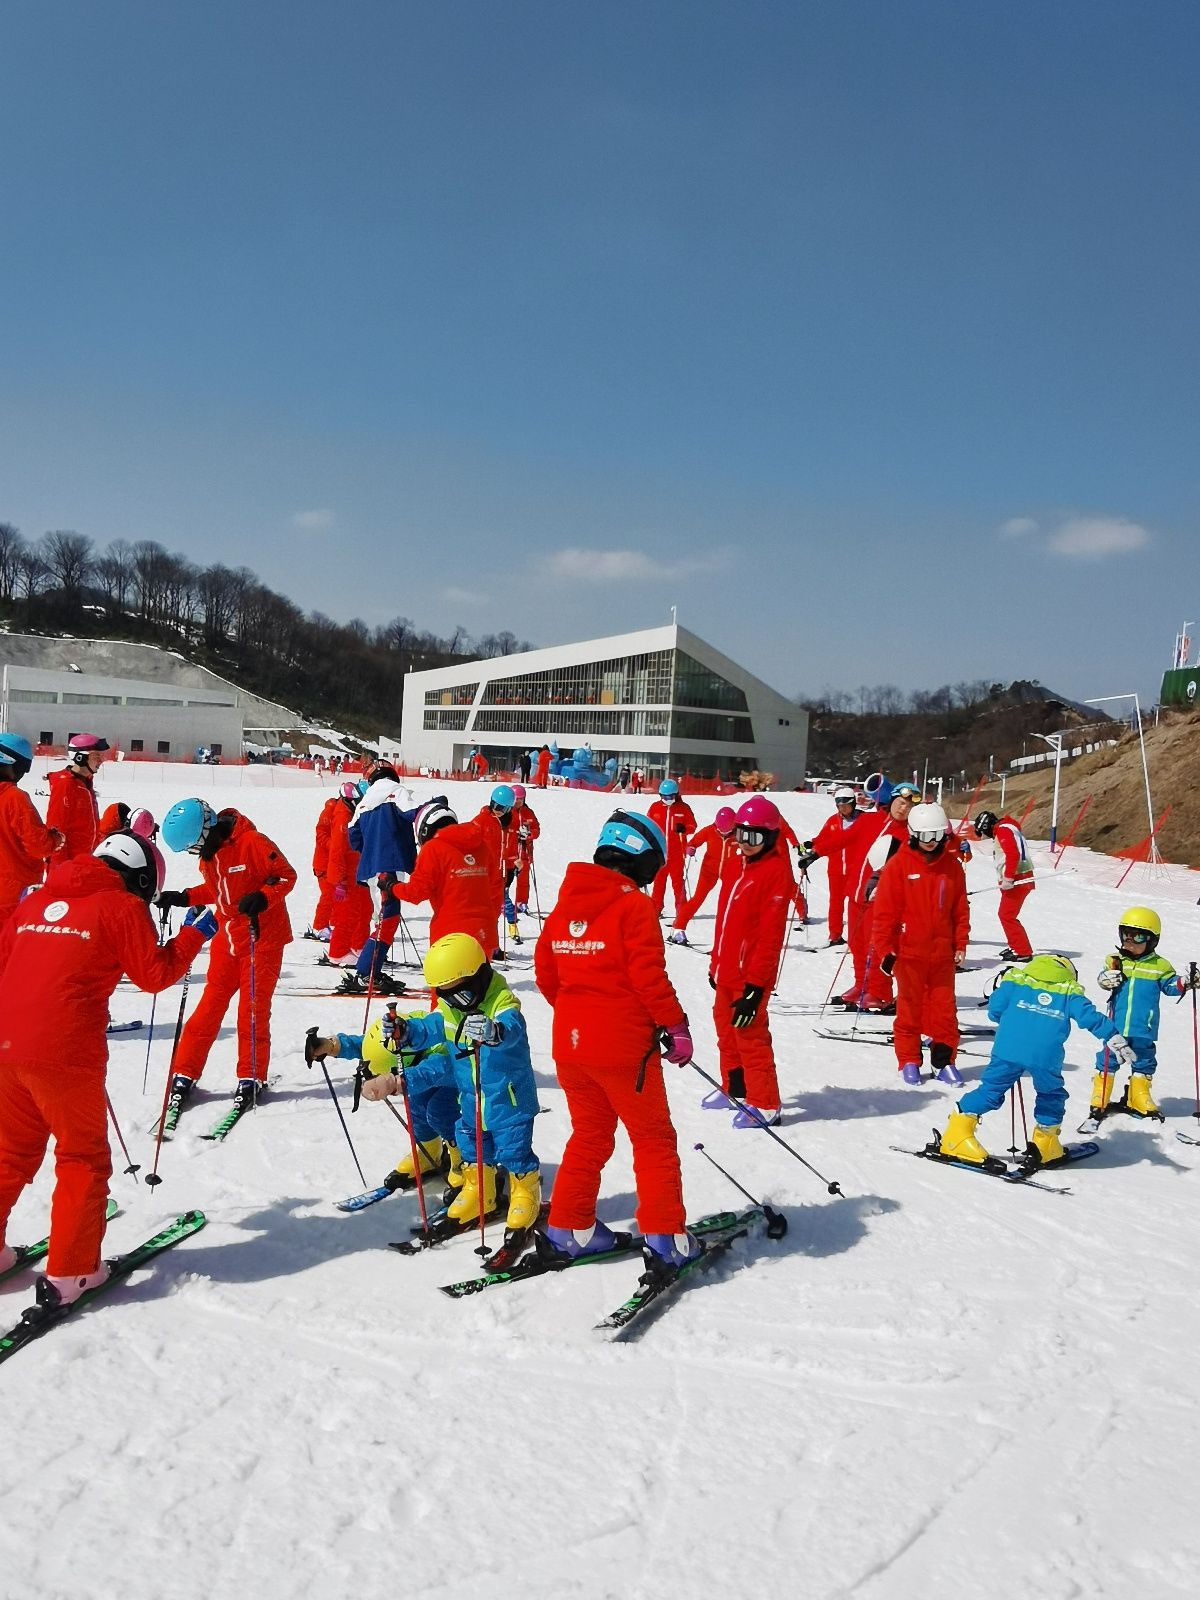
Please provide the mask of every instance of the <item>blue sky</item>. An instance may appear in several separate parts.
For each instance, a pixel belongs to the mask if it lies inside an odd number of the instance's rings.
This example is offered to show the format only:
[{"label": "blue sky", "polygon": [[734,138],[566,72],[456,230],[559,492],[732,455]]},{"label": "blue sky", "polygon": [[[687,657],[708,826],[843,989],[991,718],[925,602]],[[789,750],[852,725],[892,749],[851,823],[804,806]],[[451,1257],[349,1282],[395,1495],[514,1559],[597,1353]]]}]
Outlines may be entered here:
[{"label": "blue sky", "polygon": [[1030,676],[1075,696],[1155,690],[1178,626],[1200,610],[1197,336],[1200,11],[1194,4],[792,2],[235,0],[8,5],[0,22],[6,84],[1,103],[0,515],[30,536],[71,527],[97,540],[153,538],[198,560],[244,564],[306,608],[378,624],[399,613],[437,630],[511,631],[542,645],[679,619],[783,691]]}]

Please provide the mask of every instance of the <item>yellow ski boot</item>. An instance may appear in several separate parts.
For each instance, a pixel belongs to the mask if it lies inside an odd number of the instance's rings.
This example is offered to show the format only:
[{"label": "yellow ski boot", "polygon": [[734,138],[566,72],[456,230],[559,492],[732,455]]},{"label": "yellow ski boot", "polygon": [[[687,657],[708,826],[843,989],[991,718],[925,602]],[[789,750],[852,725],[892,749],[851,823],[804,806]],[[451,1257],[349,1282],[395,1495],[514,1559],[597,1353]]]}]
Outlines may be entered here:
[{"label": "yellow ski boot", "polygon": [[[441,1164],[444,1146],[441,1137],[435,1137],[431,1140],[418,1143],[416,1147],[422,1175],[437,1169]],[[384,1180],[384,1187],[393,1191],[398,1188],[409,1189],[413,1187],[413,1157],[411,1151],[402,1157]]]},{"label": "yellow ski boot", "polygon": [[1110,1071],[1107,1075],[1102,1072],[1097,1072],[1093,1079],[1091,1095],[1090,1108],[1093,1115],[1106,1111],[1112,1096],[1115,1085],[1115,1075]]},{"label": "yellow ski boot", "polygon": [[446,1176],[447,1187],[456,1191],[461,1189],[464,1183],[462,1154],[455,1144],[445,1144],[445,1155],[448,1165]]},{"label": "yellow ski boot", "polygon": [[995,1170],[1004,1170],[1005,1163],[990,1155],[974,1136],[979,1116],[956,1111],[950,1115],[945,1131],[940,1135],[935,1153],[947,1158]]},{"label": "yellow ski boot", "polygon": [[1032,1139],[1027,1147],[1026,1160],[1030,1165],[1045,1166],[1066,1160],[1066,1153],[1060,1139],[1061,1125],[1050,1127],[1034,1123]]},{"label": "yellow ski boot", "polygon": [[540,1171],[535,1170],[522,1174],[511,1173],[509,1177],[509,1201],[506,1222],[507,1230],[521,1230],[532,1228],[539,1215],[541,1200]]},{"label": "yellow ski boot", "polygon": [[1139,1073],[1133,1073],[1130,1077],[1125,1096],[1125,1109],[1132,1114],[1143,1117],[1156,1117],[1160,1115],[1159,1108],[1151,1093],[1151,1080],[1149,1076]]},{"label": "yellow ski boot", "polygon": [[[462,1165],[463,1183],[456,1197],[447,1208],[447,1216],[454,1221],[464,1225],[477,1220],[479,1216],[479,1200],[478,1179],[479,1169],[475,1163]],[[496,1203],[496,1167],[484,1165],[484,1215],[494,1211]]]}]

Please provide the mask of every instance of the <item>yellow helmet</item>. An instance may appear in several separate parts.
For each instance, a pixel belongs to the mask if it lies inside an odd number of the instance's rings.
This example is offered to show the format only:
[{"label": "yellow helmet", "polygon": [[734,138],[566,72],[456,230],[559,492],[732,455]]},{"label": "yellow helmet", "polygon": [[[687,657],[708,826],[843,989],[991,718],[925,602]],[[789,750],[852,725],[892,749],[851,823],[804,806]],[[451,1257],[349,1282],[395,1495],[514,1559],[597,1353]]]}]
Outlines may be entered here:
[{"label": "yellow helmet", "polygon": [[1147,947],[1149,952],[1155,948],[1161,935],[1161,919],[1152,909],[1136,906],[1124,911],[1119,920],[1119,933],[1123,937],[1127,929],[1148,934]]},{"label": "yellow helmet", "polygon": [[1036,983],[1049,987],[1066,984],[1078,986],[1078,974],[1073,962],[1064,956],[1053,953],[1036,954],[1024,965],[1023,972]]},{"label": "yellow helmet", "polygon": [[364,1036],[361,1049],[361,1057],[373,1076],[378,1077],[397,1070],[401,1063],[397,1052],[390,1048],[383,1038],[383,1019],[379,1018],[371,1025]]},{"label": "yellow helmet", "polygon": [[464,933],[452,933],[442,937],[429,947],[423,963],[424,976],[430,988],[440,992],[464,987],[487,963],[486,953],[476,938]]}]

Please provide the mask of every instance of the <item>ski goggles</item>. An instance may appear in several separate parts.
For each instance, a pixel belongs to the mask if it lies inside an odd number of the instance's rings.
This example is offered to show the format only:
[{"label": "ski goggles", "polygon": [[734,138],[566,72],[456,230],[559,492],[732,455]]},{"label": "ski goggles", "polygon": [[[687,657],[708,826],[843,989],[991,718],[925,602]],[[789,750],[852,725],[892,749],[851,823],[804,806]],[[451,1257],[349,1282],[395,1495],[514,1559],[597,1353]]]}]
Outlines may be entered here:
[{"label": "ski goggles", "polygon": [[1127,927],[1120,927],[1118,931],[1122,942],[1147,943],[1151,941],[1152,935],[1146,930]]},{"label": "ski goggles", "polygon": [[919,792],[912,784],[902,783],[894,787],[891,794],[891,799],[902,799],[911,802],[916,802],[920,797]]},{"label": "ski goggles", "polygon": [[852,795],[848,795],[834,798],[836,806],[849,805],[853,806],[856,798]]},{"label": "ski goggles", "polygon": [[943,840],[946,836],[945,830],[938,829],[916,831],[912,836],[917,842],[924,844],[933,844]]},{"label": "ski goggles", "polygon": [[761,847],[767,843],[769,836],[768,830],[742,825],[736,825],[733,831],[734,840],[737,844],[752,847]]}]

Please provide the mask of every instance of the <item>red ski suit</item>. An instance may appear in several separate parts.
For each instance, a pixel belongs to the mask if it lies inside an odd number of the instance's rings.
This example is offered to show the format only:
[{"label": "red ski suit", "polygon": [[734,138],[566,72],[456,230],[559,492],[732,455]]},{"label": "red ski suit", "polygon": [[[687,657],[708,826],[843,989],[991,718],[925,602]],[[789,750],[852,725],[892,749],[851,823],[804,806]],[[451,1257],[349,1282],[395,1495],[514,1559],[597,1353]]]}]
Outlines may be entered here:
[{"label": "red ski suit", "polygon": [[349,843],[348,830],[354,809],[340,798],[332,818],[326,855],[325,880],[330,897],[332,930],[328,952],[330,960],[337,961],[360,952],[370,933],[373,910],[372,898],[367,886],[358,882],[359,853]]},{"label": "red ski suit", "polygon": [[831,940],[842,937],[844,930],[844,912],[846,893],[846,849],[851,831],[865,814],[856,810],[849,819],[843,819],[840,813],[836,813],[825,822],[812,841],[812,850],[827,860],[829,905],[828,914],[828,932]]},{"label": "red ski suit", "polygon": [[536,772],[536,780],[537,786],[543,789],[547,788],[552,757],[548,748],[544,748],[538,753]]},{"label": "red ski suit", "polygon": [[144,990],[157,993],[177,981],[203,945],[203,935],[188,927],[160,948],[148,908],[103,861],[87,857],[52,868],[46,885],[25,900],[0,937],[0,1245],[13,1204],[41,1166],[50,1136],[55,1140],[56,1182],[52,1201],[48,1271],[52,1276],[82,1276],[97,1270],[104,1230],[107,1189],[112,1169],[107,1133],[105,1092],[108,1002],[123,972]]},{"label": "red ski suit", "polygon": [[721,876],[726,857],[731,854],[737,856],[740,868],[740,855],[730,835],[723,835],[711,824],[695,832],[685,849],[685,854],[693,855],[703,849],[703,853],[694,892],[677,911],[673,926],[677,929],[685,929],[702,905]]},{"label": "red ski suit", "polygon": [[[540,822],[526,803],[520,803],[513,809],[511,825],[503,832],[503,851],[501,860],[506,888],[513,884],[512,899],[517,906],[528,906],[530,890],[530,872],[535,842],[540,836]],[[522,829],[528,837],[521,838]]]},{"label": "red ski suit", "polygon": [[427,901],[431,904],[430,944],[448,933],[459,932],[473,936],[489,956],[495,946],[498,861],[494,856],[478,819],[472,822],[443,826],[421,846],[414,870],[407,882],[398,882],[391,891],[392,898],[414,904]]},{"label": "red ski suit", "polygon": [[47,826],[57,828],[65,838],[61,861],[92,853],[98,840],[99,828],[99,811],[91,774],[70,767],[48,774],[49,798],[47,810]]},{"label": "red ski suit", "polygon": [[[743,858],[742,868],[720,908],[709,972],[716,985],[713,1012],[718,1041],[723,1090],[730,1091],[730,1071],[741,1068],[746,1101],[762,1110],[778,1109],[780,1100],[766,1003],[776,981],[788,914],[795,887],[790,865],[780,839],[756,857]],[[731,1010],[749,983],[764,990],[755,1020],[744,1028],[733,1028]]]},{"label": "red ski suit", "polygon": [[686,900],[683,881],[684,849],[697,827],[697,821],[690,807],[681,799],[677,799],[668,806],[662,799],[656,799],[649,808],[649,817],[663,832],[667,843],[666,864],[655,877],[651,896],[656,912],[663,912],[668,877],[670,879],[676,917]]},{"label": "red ski suit", "polygon": [[[286,946],[293,938],[285,899],[296,883],[296,872],[275,844],[235,809],[221,810],[218,819],[235,818],[232,832],[211,858],[199,862],[203,882],[188,889],[188,905],[215,905],[219,928],[212,942],[203,996],[181,1034],[174,1072],[194,1079],[200,1076],[234,993],[238,993],[238,1078],[266,1080],[270,1051],[271,1003]],[[258,932],[252,948],[250,919],[236,910],[240,898],[257,890],[267,896],[268,908],[258,914]]]},{"label": "red ski suit", "polygon": [[580,1230],[593,1224],[602,1168],[613,1153],[618,1119],[630,1137],[638,1199],[637,1221],[642,1233],[679,1233],[686,1225],[676,1138],[667,1101],[656,1032],[686,1019],[666,971],[662,934],[652,904],[621,873],[589,863],[569,864],[557,903],[548,915],[534,951],[536,984],[553,1009],[552,1047],[559,1080],[567,1099],[572,1128],[552,1191],[550,1224]]},{"label": "red ski suit", "polygon": [[4,926],[14,911],[25,889],[41,880],[46,861],[56,850],[60,842],[43,823],[30,796],[13,781],[0,782],[0,929]]},{"label": "red ski suit", "polygon": [[873,893],[878,869],[869,858],[873,846],[886,835],[901,843],[908,838],[907,822],[898,822],[885,810],[863,814],[863,825],[852,828],[846,848],[846,886],[849,905],[848,942],[853,961],[854,985],[843,998],[856,1001],[860,1007],[882,1008],[892,1003],[892,983],[872,954]]},{"label": "red ski suit", "polygon": [[339,795],[326,800],[319,814],[315,827],[312,869],[318,883],[318,901],[313,913],[311,928],[316,932],[331,926],[333,918],[333,883],[329,880],[328,865],[331,832],[338,812],[346,812],[345,803]]},{"label": "red ski suit", "polygon": [[1024,960],[1032,955],[1031,941],[1020,920],[1023,904],[1035,887],[1032,867],[1023,835],[1016,819],[1006,814],[993,829],[993,843],[998,852],[996,864],[1000,887],[999,920],[1009,946],[1017,958]]},{"label": "red ski suit", "polygon": [[898,1067],[922,1061],[922,1037],[950,1047],[952,1061],[959,1042],[954,982],[956,953],[965,953],[971,930],[964,872],[951,843],[932,857],[909,841],[883,866],[873,901],[873,949],[879,963],[889,955],[895,956],[896,1012],[893,1035]]}]

